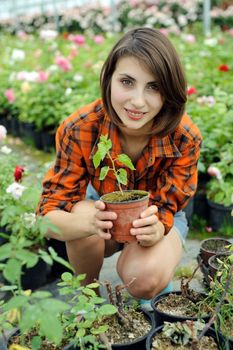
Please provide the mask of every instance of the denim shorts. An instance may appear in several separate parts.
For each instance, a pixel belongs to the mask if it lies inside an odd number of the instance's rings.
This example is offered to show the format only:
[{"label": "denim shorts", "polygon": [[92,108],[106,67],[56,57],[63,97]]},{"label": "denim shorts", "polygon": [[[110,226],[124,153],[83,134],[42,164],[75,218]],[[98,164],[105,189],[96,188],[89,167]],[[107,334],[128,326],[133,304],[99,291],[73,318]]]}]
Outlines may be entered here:
[{"label": "denim shorts", "polygon": [[[174,216],[174,220],[173,227],[179,235],[183,245],[185,244],[185,240],[187,236],[188,232],[188,225],[185,213],[186,212],[180,211],[176,212]],[[95,190],[91,184],[89,184],[87,188],[86,194],[86,198],[90,200],[97,200],[100,198],[98,194]]]}]

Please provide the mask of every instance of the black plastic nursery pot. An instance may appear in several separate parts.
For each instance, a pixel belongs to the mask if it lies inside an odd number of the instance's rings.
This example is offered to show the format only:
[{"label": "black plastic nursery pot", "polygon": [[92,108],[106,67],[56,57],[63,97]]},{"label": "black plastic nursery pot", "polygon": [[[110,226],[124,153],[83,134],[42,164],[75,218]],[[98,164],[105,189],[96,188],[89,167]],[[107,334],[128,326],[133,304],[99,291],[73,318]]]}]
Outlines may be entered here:
[{"label": "black plastic nursery pot", "polygon": [[[148,320],[151,325],[151,328],[149,332],[148,332],[144,335],[143,336],[136,339],[131,342],[119,344],[115,343],[116,344],[111,344],[112,350],[146,350],[146,341],[149,335],[155,328],[155,322],[153,313],[145,311],[143,311],[144,314],[146,319]],[[69,345],[68,345],[62,350],[80,350],[79,347],[76,347],[71,344]]]},{"label": "black plastic nursery pot", "polygon": [[21,280],[21,282],[23,289],[29,289],[34,290],[46,284],[47,280],[48,270],[48,265],[42,260],[40,258],[36,265],[31,268],[23,268],[22,272],[23,272]]},{"label": "black plastic nursery pot", "polygon": [[[180,295],[181,297],[181,291],[175,291],[166,293],[157,296],[153,299],[151,304],[154,312],[156,326],[160,326],[164,324],[165,320],[167,322],[175,323],[173,322],[181,322],[187,320],[191,320],[196,321],[199,319],[203,319],[206,323],[210,319],[210,315],[206,315],[194,317],[186,316],[181,316],[164,312],[158,309],[158,305],[163,299],[167,297],[171,294]],[[204,297],[205,297],[205,293],[199,293]]]},{"label": "black plastic nursery pot", "polygon": [[212,227],[214,231],[218,231],[220,229],[225,225],[232,227],[232,234],[233,232],[233,218],[231,215],[231,213],[233,209],[233,205],[226,207],[223,205],[214,202],[210,200],[208,200],[209,210],[209,226],[211,226]]},{"label": "black plastic nursery pot", "polygon": [[[206,333],[205,335],[210,337],[214,338],[214,339],[218,346],[219,350],[231,350],[228,346],[226,340],[222,334],[218,332],[216,333],[215,329],[211,328],[209,328]],[[146,342],[146,350],[151,350],[152,348],[152,344],[153,340],[156,336],[156,334],[158,334],[162,331],[163,327],[163,325],[160,326],[155,328],[155,330],[148,335]],[[190,349],[191,348],[190,345],[186,348]],[[210,349],[206,349],[204,350],[208,350]]]},{"label": "black plastic nursery pot", "polygon": [[213,238],[209,238],[202,241],[201,240],[200,251],[200,257],[205,265],[208,266],[208,261],[211,256],[218,254],[223,254],[228,253],[228,249],[225,247],[233,244],[229,241],[223,238],[219,237],[215,237]]},{"label": "black plastic nursery pot", "polygon": [[212,279],[214,279],[218,270],[220,267],[220,262],[219,264],[218,260],[223,261],[230,255],[228,254],[217,254],[212,256],[208,259],[209,271],[209,275],[210,275]]}]

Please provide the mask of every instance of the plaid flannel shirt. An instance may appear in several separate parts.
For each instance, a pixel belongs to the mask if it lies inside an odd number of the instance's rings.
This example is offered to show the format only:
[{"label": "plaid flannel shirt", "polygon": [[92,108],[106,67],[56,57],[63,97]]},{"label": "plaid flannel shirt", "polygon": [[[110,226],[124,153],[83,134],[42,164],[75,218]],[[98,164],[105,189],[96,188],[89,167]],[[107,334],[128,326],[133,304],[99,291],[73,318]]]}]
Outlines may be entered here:
[{"label": "plaid flannel shirt", "polygon": [[[100,196],[106,193],[118,190],[117,184],[112,172],[110,171],[103,182],[99,180],[100,168],[95,169],[93,163],[93,156],[97,149],[97,145],[101,134],[108,135],[112,142],[111,156],[115,158],[119,153],[124,153],[121,148],[117,127],[111,121],[103,107],[102,100],[98,100],[76,111],[61,124],[56,133],[56,158],[54,166],[46,173],[43,183],[43,190],[37,210],[37,215],[44,215],[53,210],[62,210],[70,212],[75,203],[85,198],[87,185],[90,182]],[[128,184],[122,189],[138,189],[150,191],[150,204],[155,204],[158,208],[158,216],[165,226],[166,234],[173,225],[173,217],[175,213],[185,207],[189,200],[195,193],[197,185],[197,164],[200,153],[201,141],[201,134],[197,127],[188,116],[184,115],[178,127],[173,133],[161,138],[152,136],[148,145],[143,151],[135,166],[135,171],[125,168],[128,174]],[[111,165],[107,158],[102,161],[101,166]],[[125,167],[116,162],[116,166]]]}]

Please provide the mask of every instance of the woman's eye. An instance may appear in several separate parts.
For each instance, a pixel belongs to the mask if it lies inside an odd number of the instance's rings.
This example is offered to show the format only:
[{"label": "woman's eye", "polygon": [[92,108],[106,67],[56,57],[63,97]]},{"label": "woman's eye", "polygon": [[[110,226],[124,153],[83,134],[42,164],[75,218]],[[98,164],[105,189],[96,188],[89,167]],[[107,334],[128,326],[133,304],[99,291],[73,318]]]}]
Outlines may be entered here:
[{"label": "woman's eye", "polygon": [[159,90],[159,88],[158,84],[151,84],[147,87],[150,89],[157,91]]},{"label": "woman's eye", "polygon": [[128,85],[126,86],[132,85],[132,81],[128,79],[122,79],[121,82],[123,85]]}]

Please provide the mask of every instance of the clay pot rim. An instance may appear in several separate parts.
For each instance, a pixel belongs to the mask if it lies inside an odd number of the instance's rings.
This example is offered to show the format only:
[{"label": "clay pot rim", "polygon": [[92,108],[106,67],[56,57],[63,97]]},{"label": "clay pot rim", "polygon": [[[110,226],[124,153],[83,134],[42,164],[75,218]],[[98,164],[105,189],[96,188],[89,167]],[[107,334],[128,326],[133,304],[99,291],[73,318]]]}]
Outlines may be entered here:
[{"label": "clay pot rim", "polygon": [[111,194],[118,193],[122,193],[119,191],[115,191],[107,193],[101,196],[100,199],[101,200],[106,203],[110,203],[115,205],[119,205],[123,204],[139,202],[144,200],[150,196],[149,192],[144,190],[134,189],[136,190],[123,190],[123,192],[135,192],[146,193],[141,198],[132,200],[120,201],[122,202],[112,201],[104,199],[104,197],[111,193]]}]

